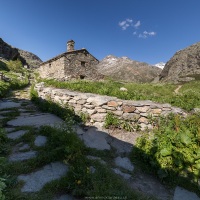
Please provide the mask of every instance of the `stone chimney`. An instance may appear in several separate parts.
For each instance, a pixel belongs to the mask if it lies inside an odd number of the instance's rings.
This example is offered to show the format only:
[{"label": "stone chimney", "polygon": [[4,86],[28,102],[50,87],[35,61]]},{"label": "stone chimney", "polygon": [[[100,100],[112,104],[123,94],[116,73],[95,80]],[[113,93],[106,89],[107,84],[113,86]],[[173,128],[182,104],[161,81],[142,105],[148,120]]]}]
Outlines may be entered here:
[{"label": "stone chimney", "polygon": [[67,43],[67,52],[75,51],[74,50],[74,46],[75,42],[73,40],[69,40]]}]

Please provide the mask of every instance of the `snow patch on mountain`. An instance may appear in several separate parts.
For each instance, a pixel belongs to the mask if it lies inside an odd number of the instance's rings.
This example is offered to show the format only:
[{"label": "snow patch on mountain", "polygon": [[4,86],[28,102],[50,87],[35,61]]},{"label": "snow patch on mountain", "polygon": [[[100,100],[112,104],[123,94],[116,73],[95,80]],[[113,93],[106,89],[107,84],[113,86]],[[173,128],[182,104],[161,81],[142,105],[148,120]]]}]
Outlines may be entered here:
[{"label": "snow patch on mountain", "polygon": [[163,69],[166,63],[162,62],[160,62],[154,65],[155,66],[159,68]]}]

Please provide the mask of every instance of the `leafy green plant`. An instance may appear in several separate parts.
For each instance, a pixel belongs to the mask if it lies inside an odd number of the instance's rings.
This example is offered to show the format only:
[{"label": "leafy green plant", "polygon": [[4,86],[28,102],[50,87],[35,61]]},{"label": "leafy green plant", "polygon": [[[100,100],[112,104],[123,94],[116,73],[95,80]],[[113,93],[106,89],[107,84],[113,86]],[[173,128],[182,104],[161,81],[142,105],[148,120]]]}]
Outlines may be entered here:
[{"label": "leafy green plant", "polygon": [[79,115],[83,123],[85,123],[89,121],[90,117],[88,113],[80,112]]},{"label": "leafy green plant", "polygon": [[198,185],[198,181],[200,177],[200,114],[194,114],[184,119],[177,115],[171,115],[167,117],[163,118],[156,122],[157,124],[156,128],[150,133],[145,134],[139,138],[138,138],[136,146],[133,151],[132,155],[133,161],[135,156],[140,158],[147,163],[154,169],[158,176],[162,179],[171,180],[169,181],[175,180],[175,177],[183,177],[187,179],[187,180],[191,180],[194,184]]},{"label": "leafy green plant", "polygon": [[123,129],[127,131],[132,131],[136,128],[137,130],[137,125],[130,124],[132,123],[129,121],[120,119],[112,113],[110,112],[108,113],[107,113],[104,123],[105,128],[118,128]]},{"label": "leafy green plant", "polygon": [[19,60],[14,60],[16,61],[9,60],[11,61],[7,61],[7,66],[10,71],[17,72],[24,72],[24,70],[22,62]]},{"label": "leafy green plant", "polygon": [[112,127],[119,128],[120,126],[120,121],[113,113],[109,112],[110,113],[107,113],[104,123],[105,128],[108,128],[112,126]]}]

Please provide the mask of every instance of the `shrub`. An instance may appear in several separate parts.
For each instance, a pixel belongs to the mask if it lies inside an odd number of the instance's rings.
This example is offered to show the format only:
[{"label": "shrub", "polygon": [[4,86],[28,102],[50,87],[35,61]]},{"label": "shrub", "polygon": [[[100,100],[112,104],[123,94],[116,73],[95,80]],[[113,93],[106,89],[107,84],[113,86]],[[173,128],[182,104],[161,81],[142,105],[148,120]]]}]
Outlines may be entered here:
[{"label": "shrub", "polygon": [[157,128],[151,133],[147,133],[142,136],[138,138],[136,146],[133,150],[132,155],[133,161],[135,157],[140,158],[152,167],[161,179],[167,179],[171,181],[175,179],[177,176],[192,180],[193,183],[197,184],[200,177],[200,118],[200,114],[195,114],[183,119],[177,115],[171,115],[165,118],[161,118],[157,123]]},{"label": "shrub", "polygon": [[21,73],[24,71],[23,65],[21,61],[19,60],[17,60],[13,61],[11,60],[7,62],[7,66],[10,71]]}]

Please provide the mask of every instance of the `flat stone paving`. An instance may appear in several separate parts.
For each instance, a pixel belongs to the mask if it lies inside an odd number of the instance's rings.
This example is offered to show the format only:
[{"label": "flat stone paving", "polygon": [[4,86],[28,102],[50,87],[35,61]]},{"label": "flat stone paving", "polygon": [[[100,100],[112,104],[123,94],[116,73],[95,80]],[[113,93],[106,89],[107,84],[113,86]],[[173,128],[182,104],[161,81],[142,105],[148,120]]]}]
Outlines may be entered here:
[{"label": "flat stone paving", "polygon": [[25,116],[20,116],[15,119],[12,120],[7,122],[7,125],[12,126],[34,126],[39,127],[44,125],[48,125],[53,126],[60,125],[64,122],[60,118],[52,114],[46,113],[45,113],[41,115]]},{"label": "flat stone paving", "polygon": [[178,186],[177,186],[175,190],[174,196],[173,200],[200,200],[200,198],[194,193],[184,189],[185,188],[182,188]]},{"label": "flat stone paving", "polygon": [[44,136],[39,135],[39,136],[36,137],[34,143],[34,145],[40,147],[45,145],[47,141],[47,138]]},{"label": "flat stone paving", "polygon": [[30,159],[36,157],[37,153],[36,151],[29,151],[27,152],[20,152],[14,153],[9,156],[9,161],[12,162],[22,161]]},{"label": "flat stone paving", "polygon": [[88,131],[83,134],[82,137],[82,138],[84,142],[87,147],[94,148],[100,150],[110,150],[111,147],[110,146],[107,142],[106,138],[107,136],[107,134],[103,132],[97,130],[97,129],[93,127],[89,129],[88,130]]},{"label": "flat stone paving", "polygon": [[123,157],[117,157],[115,160],[115,164],[118,166],[123,168],[129,171],[133,171],[134,169],[134,167],[131,162],[127,157],[121,158]]},{"label": "flat stone paving", "polygon": [[66,174],[68,170],[68,166],[60,162],[54,162],[45,166],[41,169],[37,171],[26,175],[22,175],[18,176],[18,180],[21,180],[25,182],[25,183],[21,189],[21,192],[37,192],[41,190],[45,184],[46,184],[52,181],[60,178]]},{"label": "flat stone paving", "polygon": [[0,101],[0,110],[4,109],[13,108],[17,108],[21,106],[21,103],[18,103],[10,101],[2,101],[4,102]]},{"label": "flat stone paving", "polygon": [[27,133],[27,130],[21,130],[7,134],[7,136],[9,139],[13,139],[14,140],[19,138]]}]

